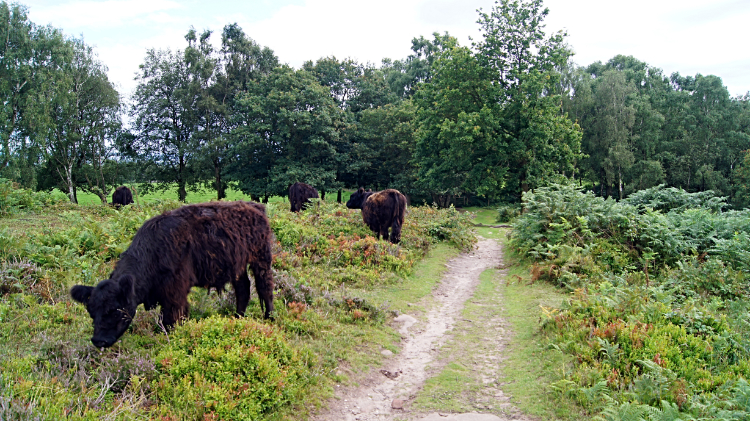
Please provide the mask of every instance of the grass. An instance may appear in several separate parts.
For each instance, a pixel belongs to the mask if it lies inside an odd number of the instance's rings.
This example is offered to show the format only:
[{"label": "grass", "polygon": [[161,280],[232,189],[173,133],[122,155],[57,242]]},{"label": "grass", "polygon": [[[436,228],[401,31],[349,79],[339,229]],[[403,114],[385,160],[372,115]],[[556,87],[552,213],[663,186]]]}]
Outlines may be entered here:
[{"label": "grass", "polygon": [[[500,224],[496,220],[497,214],[497,210],[494,208],[467,207],[462,209],[462,210],[473,213],[475,216],[473,220],[474,224],[492,225],[496,225]],[[477,234],[482,237],[502,241],[507,235],[507,229],[475,226],[474,228]]]},{"label": "grass", "polygon": [[513,402],[527,414],[539,417],[543,420],[577,420],[583,416],[572,403],[558,399],[554,395],[549,385],[558,379],[560,371],[567,370],[570,360],[559,351],[547,346],[548,342],[540,333],[540,320],[545,308],[560,308],[567,297],[560,289],[543,282],[530,282],[529,266],[506,250],[506,265],[509,269],[500,292],[504,298],[504,310],[502,314],[510,322],[513,338],[506,352],[507,359],[504,364],[504,374],[507,379],[512,379],[502,389],[513,397]]},{"label": "grass", "polygon": [[[134,194],[134,200],[138,203],[151,203],[162,200],[178,200],[177,190],[176,185],[167,191],[150,193],[141,195]],[[201,203],[216,200],[217,194],[215,190],[205,189],[200,189],[197,191],[190,190],[187,192],[186,203]],[[78,191],[77,196],[79,205],[101,205],[101,200],[95,194],[82,191]],[[226,191],[226,198],[223,200],[251,200],[249,196],[236,189],[229,187]],[[270,203],[288,202],[288,197],[284,196],[273,196],[268,199]],[[342,202],[345,203],[354,190],[344,190],[342,193]],[[336,201],[336,192],[327,193],[327,201]],[[108,196],[108,200],[111,200],[112,191]],[[133,185],[129,186],[133,191]]]}]

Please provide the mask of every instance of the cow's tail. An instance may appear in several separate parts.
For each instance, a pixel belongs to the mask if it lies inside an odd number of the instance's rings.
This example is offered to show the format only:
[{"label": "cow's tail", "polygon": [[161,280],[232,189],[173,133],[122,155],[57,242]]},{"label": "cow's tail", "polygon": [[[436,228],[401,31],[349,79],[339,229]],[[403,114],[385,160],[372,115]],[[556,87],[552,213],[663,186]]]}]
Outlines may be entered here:
[{"label": "cow's tail", "polygon": [[390,239],[391,243],[396,244],[400,242],[401,233],[403,224],[405,218],[406,210],[407,206],[405,196],[399,193],[400,194],[395,194],[394,206],[393,219],[391,227]]}]

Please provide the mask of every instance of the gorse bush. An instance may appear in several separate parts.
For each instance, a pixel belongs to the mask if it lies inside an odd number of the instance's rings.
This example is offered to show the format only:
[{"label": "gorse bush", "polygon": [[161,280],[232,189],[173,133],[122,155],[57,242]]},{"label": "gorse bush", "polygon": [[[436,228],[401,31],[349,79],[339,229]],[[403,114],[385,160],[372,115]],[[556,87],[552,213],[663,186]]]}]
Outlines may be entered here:
[{"label": "gorse bush", "polygon": [[691,194],[675,189],[656,188],[641,192],[622,202],[602,199],[571,186],[550,186],[524,195],[525,213],[518,218],[511,242],[515,249],[532,261],[532,278],[548,281],[574,292],[562,309],[546,309],[542,328],[552,347],[572,357],[572,367],[553,387],[560,399],[572,399],[599,419],[654,419],[671,414],[680,419],[746,419],[750,416],[745,403],[746,379],[750,377],[750,312],[747,304],[750,294],[747,277],[750,215],[743,211],[725,211],[725,201],[708,193]]}]

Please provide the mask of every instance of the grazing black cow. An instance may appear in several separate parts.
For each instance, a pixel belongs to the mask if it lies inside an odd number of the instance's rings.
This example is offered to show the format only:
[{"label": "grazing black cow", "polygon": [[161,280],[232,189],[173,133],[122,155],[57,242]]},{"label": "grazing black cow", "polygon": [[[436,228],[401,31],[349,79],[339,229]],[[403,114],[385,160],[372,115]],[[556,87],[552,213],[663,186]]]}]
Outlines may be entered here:
[{"label": "grazing black cow", "polygon": [[134,202],[131,190],[125,186],[120,186],[113,192],[112,197],[112,205],[118,208],[121,206],[125,206]]},{"label": "grazing black cow", "polygon": [[[400,240],[401,232],[406,210],[406,197],[396,189],[389,189],[377,192],[367,191],[360,187],[357,192],[353,193],[345,205],[349,208],[354,209],[362,209],[363,220],[377,236],[378,239],[382,238],[390,240],[391,243],[398,244]],[[389,239],[389,228],[391,230]]]},{"label": "grazing black cow", "polygon": [[291,212],[298,212],[309,205],[309,199],[319,197],[318,192],[313,186],[301,182],[297,182],[289,187],[289,196],[291,207]]},{"label": "grazing black cow", "polygon": [[264,206],[256,203],[237,201],[233,202],[214,202],[184,206],[149,219],[136,233],[130,246],[121,256],[109,278],[100,282],[96,287],[77,285],[71,289],[71,298],[85,305],[93,320],[94,332],[91,341],[96,347],[110,347],[124,333],[136,313],[137,306],[142,302],[147,310],[161,304],[162,323],[167,327],[188,316],[189,305],[187,297],[191,287],[195,286],[222,291],[228,282],[232,285],[236,298],[236,313],[243,316],[250,298],[250,281],[248,277],[248,263],[252,271],[265,318],[270,318],[273,310],[273,289],[271,241],[272,235]]}]

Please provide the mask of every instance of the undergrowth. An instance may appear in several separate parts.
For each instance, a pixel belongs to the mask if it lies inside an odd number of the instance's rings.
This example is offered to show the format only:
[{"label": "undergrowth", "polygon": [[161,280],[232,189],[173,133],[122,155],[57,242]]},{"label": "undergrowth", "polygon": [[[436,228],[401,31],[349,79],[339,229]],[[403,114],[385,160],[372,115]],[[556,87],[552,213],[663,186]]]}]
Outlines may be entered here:
[{"label": "undergrowth", "polygon": [[747,279],[749,268],[750,211],[726,211],[726,200],[709,193],[691,193],[658,187],[638,193],[620,202],[602,199],[572,186],[557,185],[524,194],[524,213],[517,219],[510,243],[514,250],[530,260],[532,280],[543,280],[573,293],[562,308],[543,308],[542,330],[550,348],[571,357],[573,362],[552,385],[554,399],[577,403],[590,417],[605,420],[730,420],[750,418],[750,388],[746,381],[750,376],[750,290]]},{"label": "undergrowth", "polygon": [[[382,303],[371,297],[367,299],[346,293],[346,288],[373,289],[400,283],[435,244],[443,242],[465,250],[476,241],[467,219],[472,215],[429,207],[409,207],[399,246],[374,239],[358,212],[334,203],[322,202],[299,214],[290,213],[284,203],[265,206],[275,235],[273,246],[276,310],[275,322],[260,321],[262,314],[258,300],[251,300],[246,318],[234,318],[234,298],[231,291],[220,294],[197,289],[190,294],[190,320],[167,333],[159,322],[158,309],[145,311],[141,306],[128,331],[114,347],[99,350],[90,343],[92,321],[84,308],[68,298],[69,287],[76,284],[93,285],[109,276],[120,254],[128,247],[136,231],[146,219],[181,205],[174,200],[116,209],[99,205],[78,206],[58,201],[31,207],[12,205],[0,220],[0,419],[70,419],[253,420],[306,419],[310,411],[331,395],[332,384],[343,380],[338,367],[374,343],[387,347],[399,335],[390,333],[384,322],[389,317]],[[7,197],[28,194],[10,192]]]}]

